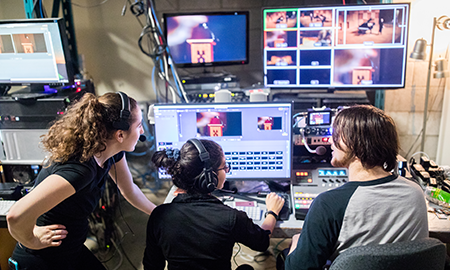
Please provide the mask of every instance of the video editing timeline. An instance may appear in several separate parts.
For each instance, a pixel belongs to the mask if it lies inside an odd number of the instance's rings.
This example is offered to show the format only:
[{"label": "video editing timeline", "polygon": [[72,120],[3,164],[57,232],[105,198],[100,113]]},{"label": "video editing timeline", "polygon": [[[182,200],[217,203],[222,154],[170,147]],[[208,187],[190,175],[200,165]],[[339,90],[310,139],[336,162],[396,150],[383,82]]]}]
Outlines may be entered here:
[{"label": "video editing timeline", "polygon": [[351,88],[370,87],[395,88],[404,87],[405,79],[409,9],[409,4],[381,4],[376,5],[338,6],[309,7],[276,9],[264,9],[263,14],[264,66],[265,86],[276,88]]},{"label": "video editing timeline", "polygon": [[[228,180],[256,180],[265,179],[290,181],[292,166],[292,136],[291,131],[292,103],[264,103],[223,103],[201,104],[156,104],[154,108],[155,116],[155,137],[158,150],[169,148],[180,148],[189,138],[208,139],[213,140],[222,146],[227,162],[231,165],[231,170],[227,176]],[[166,174],[160,171],[159,178],[169,178]]]},{"label": "video editing timeline", "polygon": [[328,190],[336,188],[348,182],[348,171],[344,168],[328,168],[321,167],[314,169],[294,170],[292,180],[291,191],[293,199],[295,215],[296,219],[304,219],[312,202],[319,194]]}]

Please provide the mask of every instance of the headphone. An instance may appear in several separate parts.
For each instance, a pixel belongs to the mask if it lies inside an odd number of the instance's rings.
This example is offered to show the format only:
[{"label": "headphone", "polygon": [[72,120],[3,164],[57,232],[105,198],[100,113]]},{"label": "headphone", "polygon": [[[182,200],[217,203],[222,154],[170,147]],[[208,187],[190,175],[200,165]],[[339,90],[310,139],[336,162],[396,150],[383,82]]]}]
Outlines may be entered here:
[{"label": "headphone", "polygon": [[130,126],[128,122],[128,120],[130,116],[129,103],[129,99],[127,95],[125,93],[121,92],[117,92],[121,99],[121,107],[119,118],[118,120],[113,122],[112,124],[113,128],[126,131],[128,130]]},{"label": "headphone", "polygon": [[218,179],[217,175],[213,170],[210,163],[210,156],[208,152],[202,143],[202,142],[196,139],[191,139],[187,141],[193,144],[197,149],[199,153],[199,157],[203,164],[203,169],[201,173],[194,179],[194,187],[203,193],[210,193],[216,189],[218,183]]}]

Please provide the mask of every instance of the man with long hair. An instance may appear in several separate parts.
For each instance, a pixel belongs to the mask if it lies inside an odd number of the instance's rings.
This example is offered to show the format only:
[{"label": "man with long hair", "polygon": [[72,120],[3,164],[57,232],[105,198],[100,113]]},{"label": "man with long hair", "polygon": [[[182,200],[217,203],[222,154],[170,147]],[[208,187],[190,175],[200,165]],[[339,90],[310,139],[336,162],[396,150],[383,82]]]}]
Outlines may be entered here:
[{"label": "man with long hair", "polygon": [[398,137],[394,120],[379,109],[365,104],[344,109],[338,113],[333,123],[332,150],[333,150],[331,164],[336,167],[344,167],[348,169],[349,175],[349,182],[338,188],[322,193],[314,200],[306,217],[301,234],[294,236],[289,254],[286,259],[285,264],[286,269],[322,269],[328,260],[332,260],[348,248],[370,244],[380,244],[414,240],[428,237],[427,207],[422,190],[419,185],[392,172],[396,167],[399,146]]}]

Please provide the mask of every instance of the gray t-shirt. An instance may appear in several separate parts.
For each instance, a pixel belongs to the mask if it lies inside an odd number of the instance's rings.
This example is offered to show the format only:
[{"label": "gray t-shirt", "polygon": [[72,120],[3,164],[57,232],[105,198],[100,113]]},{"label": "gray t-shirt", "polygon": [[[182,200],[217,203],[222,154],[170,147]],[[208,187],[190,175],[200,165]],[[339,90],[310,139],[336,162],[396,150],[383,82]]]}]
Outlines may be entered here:
[{"label": "gray t-shirt", "polygon": [[422,190],[419,185],[402,177],[392,175],[387,177],[365,182],[349,182],[338,188],[322,193],[314,200],[306,217],[297,247],[294,252],[286,258],[286,269],[321,269],[328,259],[333,260],[340,253],[351,247],[372,244],[380,244],[413,240],[428,237],[427,205]]}]

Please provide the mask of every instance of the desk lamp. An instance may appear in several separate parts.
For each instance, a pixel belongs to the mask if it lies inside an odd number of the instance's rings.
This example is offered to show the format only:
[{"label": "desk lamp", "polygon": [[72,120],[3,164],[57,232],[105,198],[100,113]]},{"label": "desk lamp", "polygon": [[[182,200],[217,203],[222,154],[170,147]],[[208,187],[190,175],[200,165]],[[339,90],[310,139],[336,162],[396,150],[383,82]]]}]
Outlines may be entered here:
[{"label": "desk lamp", "polygon": [[[433,22],[432,34],[430,47],[431,47],[428,67],[427,82],[426,86],[425,99],[423,121],[422,138],[420,151],[424,152],[426,132],[427,121],[428,101],[430,88],[431,72],[433,64],[433,49],[434,45],[435,29],[437,28],[441,30],[450,30],[450,18],[444,15],[438,18],[434,17]],[[426,60],[426,47],[428,46],[426,40],[421,38],[416,41],[413,52],[411,53],[410,58],[421,60]],[[447,60],[443,59],[438,59],[434,65],[436,69],[436,73],[434,74],[434,78],[444,78],[448,76],[448,71],[445,71],[446,65]]]}]

